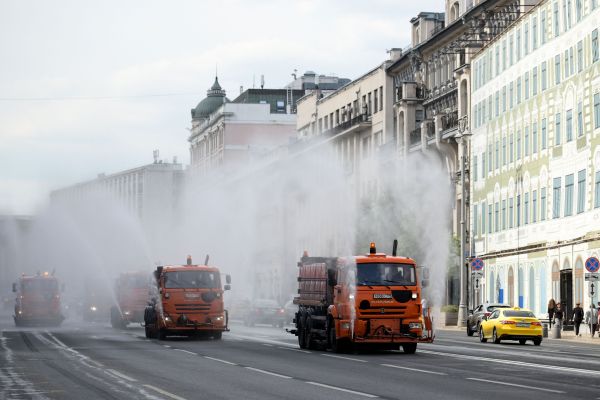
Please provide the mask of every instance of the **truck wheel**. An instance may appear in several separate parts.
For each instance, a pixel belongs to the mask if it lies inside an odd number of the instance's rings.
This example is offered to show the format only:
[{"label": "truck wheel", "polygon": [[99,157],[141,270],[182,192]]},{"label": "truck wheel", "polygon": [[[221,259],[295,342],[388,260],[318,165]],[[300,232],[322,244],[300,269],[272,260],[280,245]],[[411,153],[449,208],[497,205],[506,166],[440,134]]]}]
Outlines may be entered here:
[{"label": "truck wheel", "polygon": [[222,338],[222,332],[220,331],[218,331],[213,333],[213,339],[216,340],[221,340]]},{"label": "truck wheel", "polygon": [[299,347],[302,349],[306,349],[306,338],[305,340],[306,333],[303,324],[299,323],[297,326],[298,335],[298,339]]},{"label": "truck wheel", "polygon": [[417,343],[409,343],[405,344],[402,344],[403,352],[407,354],[414,354],[416,351],[417,347]]},{"label": "truck wheel", "polygon": [[332,325],[330,329],[329,330],[328,340],[329,342],[329,346],[333,352],[337,353],[341,353],[345,352],[345,346],[337,340],[336,330],[335,329],[335,325],[332,320]]},{"label": "truck wheel", "polygon": [[157,332],[157,336],[158,340],[162,340],[161,341],[166,339],[166,330],[162,329],[158,329]]},{"label": "truck wheel", "polygon": [[148,339],[152,338],[152,333],[149,327],[146,324],[145,329],[145,337]]},{"label": "truck wheel", "polygon": [[305,342],[305,348],[310,349],[315,349],[315,342],[312,338],[311,332],[312,330],[312,321],[310,317],[311,316],[307,317],[305,325],[306,325]]}]

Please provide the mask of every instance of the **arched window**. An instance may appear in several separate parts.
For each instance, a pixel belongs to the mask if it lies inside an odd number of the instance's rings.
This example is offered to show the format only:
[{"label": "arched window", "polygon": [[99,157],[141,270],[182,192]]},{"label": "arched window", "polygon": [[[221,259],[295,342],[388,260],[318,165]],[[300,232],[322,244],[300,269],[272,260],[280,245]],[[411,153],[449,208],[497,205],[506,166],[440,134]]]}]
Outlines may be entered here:
[{"label": "arched window", "polygon": [[553,265],[552,266],[552,298],[558,301],[560,296],[560,276],[559,265],[557,261],[554,261]]},{"label": "arched window", "polygon": [[450,11],[450,21],[448,22],[452,22],[456,20],[460,15],[460,9],[459,4],[460,3],[456,2],[451,6]]}]

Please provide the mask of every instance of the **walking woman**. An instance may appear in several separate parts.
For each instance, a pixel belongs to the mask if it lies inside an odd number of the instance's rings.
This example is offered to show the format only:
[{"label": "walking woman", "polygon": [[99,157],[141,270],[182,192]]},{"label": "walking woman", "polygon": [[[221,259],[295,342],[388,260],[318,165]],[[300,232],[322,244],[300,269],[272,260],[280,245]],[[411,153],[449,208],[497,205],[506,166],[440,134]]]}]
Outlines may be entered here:
[{"label": "walking woman", "polygon": [[553,317],[554,319],[554,313],[556,308],[556,304],[555,300],[551,298],[548,303],[547,309],[550,328],[552,327]]}]

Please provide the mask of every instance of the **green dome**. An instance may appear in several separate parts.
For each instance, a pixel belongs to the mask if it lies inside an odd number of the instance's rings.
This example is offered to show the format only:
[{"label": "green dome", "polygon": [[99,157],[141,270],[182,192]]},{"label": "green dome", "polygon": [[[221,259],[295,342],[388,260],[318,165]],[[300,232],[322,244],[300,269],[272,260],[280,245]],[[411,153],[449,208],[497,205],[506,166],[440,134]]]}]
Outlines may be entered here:
[{"label": "green dome", "polygon": [[226,92],[220,86],[218,81],[218,77],[215,77],[215,80],[211,88],[212,89],[207,90],[207,97],[198,103],[198,104],[195,108],[191,110],[191,114],[193,119],[201,119],[208,118],[210,114],[214,112],[223,104],[230,101],[226,97]]}]

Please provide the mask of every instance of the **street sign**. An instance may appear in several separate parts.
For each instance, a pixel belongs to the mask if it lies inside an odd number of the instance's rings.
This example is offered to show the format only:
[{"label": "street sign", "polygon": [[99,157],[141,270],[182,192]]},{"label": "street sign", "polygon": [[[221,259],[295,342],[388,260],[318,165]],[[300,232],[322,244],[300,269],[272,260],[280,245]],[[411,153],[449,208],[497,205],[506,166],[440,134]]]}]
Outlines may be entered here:
[{"label": "street sign", "polygon": [[483,270],[484,266],[484,261],[480,258],[474,258],[471,262],[471,266],[473,270],[478,271],[479,271]]},{"label": "street sign", "polygon": [[471,273],[473,277],[479,278],[483,277],[484,274],[483,271],[481,271],[477,270],[479,271],[472,271],[472,273]]},{"label": "street sign", "polygon": [[585,264],[586,270],[591,273],[597,273],[600,268],[600,264],[599,260],[595,257],[590,257],[586,260]]},{"label": "street sign", "polygon": [[592,281],[590,282],[599,281],[600,279],[600,273],[585,273],[585,278],[584,276],[585,281]]}]

